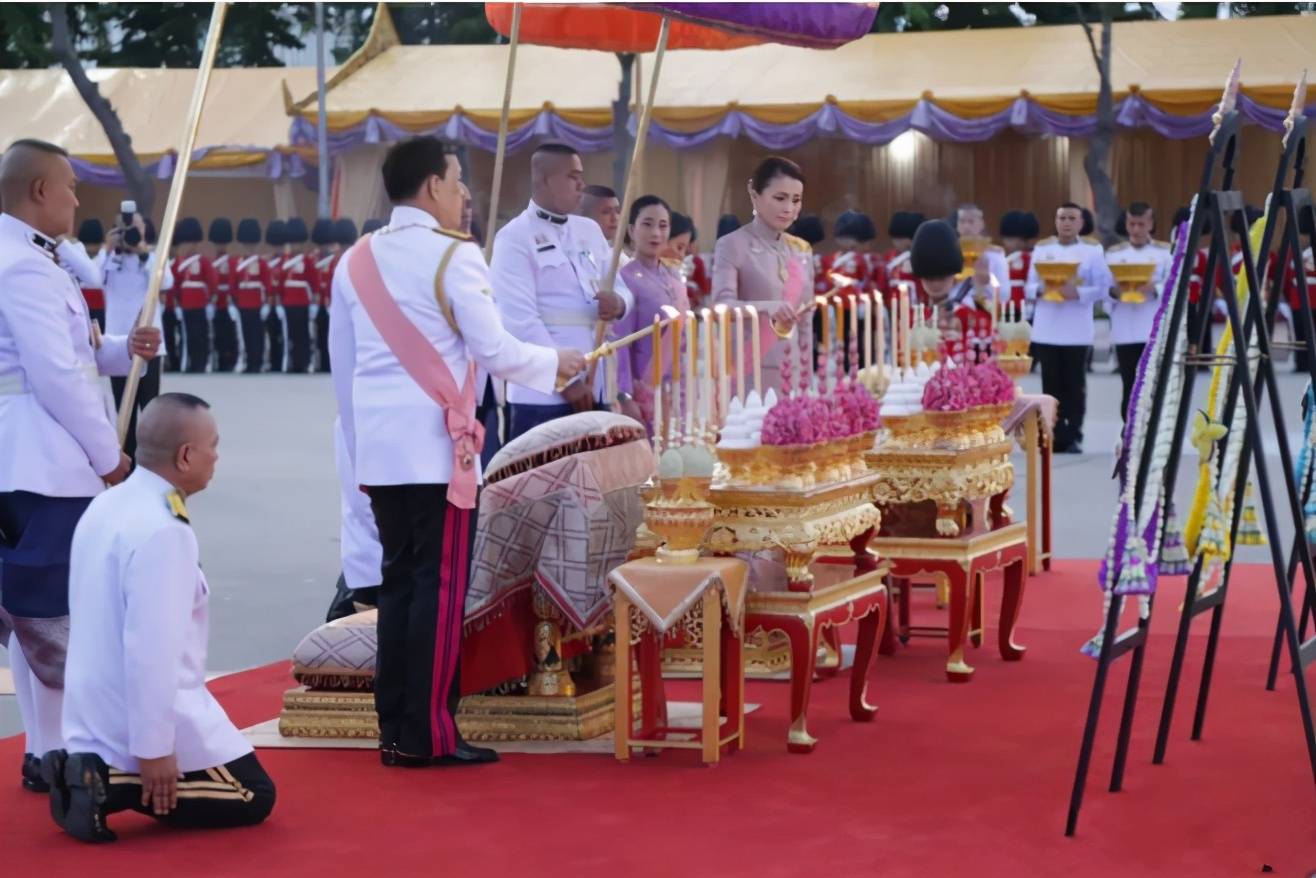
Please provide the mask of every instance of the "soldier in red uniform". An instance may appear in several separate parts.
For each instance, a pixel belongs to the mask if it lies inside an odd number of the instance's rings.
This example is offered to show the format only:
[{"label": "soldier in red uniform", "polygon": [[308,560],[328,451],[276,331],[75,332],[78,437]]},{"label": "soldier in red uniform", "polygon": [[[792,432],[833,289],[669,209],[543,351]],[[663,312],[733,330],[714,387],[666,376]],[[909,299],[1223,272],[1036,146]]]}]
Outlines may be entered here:
[{"label": "soldier in red uniform", "polygon": [[881,291],[885,290],[884,261],[874,257],[871,247],[876,238],[876,230],[871,218],[861,212],[849,210],[838,216],[834,230],[835,250],[823,257],[819,268],[824,275],[839,274],[855,282],[846,292],[864,292]]},{"label": "soldier in red uniform", "polygon": [[267,253],[265,263],[269,272],[270,284],[267,290],[265,305],[262,309],[262,317],[267,338],[268,362],[268,372],[285,372],[286,328],[284,310],[281,299],[282,264],[288,249],[285,242],[287,224],[282,220],[274,219],[269,222],[266,228]]},{"label": "soldier in red uniform", "polygon": [[911,247],[910,269],[921,281],[925,292],[924,307],[934,309],[943,338],[944,351],[958,363],[969,364],[983,361],[991,357],[994,331],[992,323],[992,299],[997,293],[992,284],[992,273],[981,260],[970,276],[961,280],[964,264],[958,234],[948,221],[934,220],[920,224]]},{"label": "soldier in red uniform", "polygon": [[202,373],[207,370],[210,356],[210,327],[207,318],[207,310],[214,298],[219,283],[212,262],[197,249],[203,240],[202,226],[196,217],[186,217],[179,222],[175,238],[179,253],[172,267],[175,278],[179,305],[182,311],[184,351],[183,370],[190,373]]},{"label": "soldier in red uniform", "polygon": [[236,258],[230,255],[226,248],[233,242],[233,229],[231,221],[226,218],[217,218],[211,221],[208,233],[209,242],[216,247],[212,262],[218,280],[213,301],[209,310],[216,358],[215,367],[218,372],[231,372],[235,369],[239,356],[238,325],[238,313],[233,301]]},{"label": "soldier in red uniform", "polygon": [[912,284],[912,291],[917,301],[922,299],[923,292],[921,283],[912,270],[910,264],[910,252],[914,235],[924,220],[924,216],[918,212],[896,211],[891,217],[888,228],[888,234],[891,240],[891,248],[883,254],[883,268],[886,279],[886,295],[898,294],[900,283]]},{"label": "soldier in red uniform", "polygon": [[[99,219],[89,218],[81,223],[76,238],[86,249],[88,257],[94,261],[105,239],[103,226]],[[88,286],[79,280],[79,285],[86,301],[91,319],[97,323],[103,333],[105,325],[105,300],[103,286]]]},{"label": "soldier in red uniform", "polygon": [[262,370],[262,363],[265,351],[265,334],[263,319],[272,286],[271,274],[267,263],[258,251],[262,238],[259,221],[253,218],[240,220],[237,230],[237,241],[244,249],[243,255],[236,257],[233,266],[233,300],[238,312],[238,322],[241,329],[244,369],[245,374],[259,374]]},{"label": "soldier in red uniform", "polygon": [[311,354],[310,310],[321,283],[315,266],[316,252],[306,247],[309,237],[306,225],[299,217],[287,220],[285,244],[289,246],[281,266],[280,295],[289,347],[288,372],[302,374],[309,370]]},{"label": "soldier in red uniform", "polygon": [[316,264],[320,282],[316,302],[318,309],[315,321],[316,345],[318,353],[317,372],[330,372],[329,333],[329,307],[331,300],[331,282],[334,272],[343,252],[357,241],[356,225],[350,218],[341,218],[332,222],[328,231],[330,243],[329,249]]},{"label": "soldier in red uniform", "polygon": [[1040,224],[1034,213],[1017,210],[1005,212],[1000,221],[999,231],[1009,270],[1009,302],[1018,305],[1022,314],[1026,303],[1025,286],[1031,261],[1032,244],[1040,234]]}]

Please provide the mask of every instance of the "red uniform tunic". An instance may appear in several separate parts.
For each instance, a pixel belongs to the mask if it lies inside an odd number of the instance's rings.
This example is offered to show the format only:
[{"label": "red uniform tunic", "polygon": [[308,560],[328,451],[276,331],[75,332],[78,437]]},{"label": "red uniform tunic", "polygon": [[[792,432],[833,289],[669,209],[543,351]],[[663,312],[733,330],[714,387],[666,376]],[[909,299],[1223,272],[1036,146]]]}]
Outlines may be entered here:
[{"label": "red uniform tunic", "polygon": [[923,297],[922,282],[913,275],[909,251],[901,252],[893,249],[883,255],[886,281],[886,292],[888,296],[898,295],[900,283],[912,284],[913,295],[920,301]]},{"label": "red uniform tunic", "polygon": [[702,254],[694,254],[686,257],[683,274],[684,273],[688,299],[692,307],[701,307],[706,301],[711,291],[711,274],[708,261]]},{"label": "red uniform tunic", "polygon": [[263,258],[269,273],[270,283],[266,294],[273,300],[269,304],[275,304],[281,301],[282,293],[282,266],[285,258],[282,253],[274,253]]},{"label": "red uniform tunic", "polygon": [[172,268],[175,279],[175,288],[178,292],[178,303],[185,310],[203,309],[212,302],[219,283],[218,276],[211,261],[203,255],[194,254],[176,259]]},{"label": "red uniform tunic", "polygon": [[310,306],[318,292],[320,284],[319,273],[316,268],[313,255],[299,252],[288,257],[282,262],[279,273],[280,301],[286,307]]},{"label": "red uniform tunic", "polygon": [[253,254],[239,258],[233,266],[235,304],[240,309],[260,308],[266,301],[272,290],[272,278],[268,262],[258,255]]},{"label": "red uniform tunic", "polygon": [[318,285],[315,292],[315,302],[322,308],[327,308],[331,301],[331,288],[333,275],[343,252],[337,251],[322,257],[315,264],[318,281]]},{"label": "red uniform tunic", "polygon": [[[815,287],[817,295],[825,295],[835,290],[841,293],[854,293],[866,291],[871,287],[871,273],[869,260],[860,252],[848,250],[830,253],[816,258],[818,262],[815,273]],[[835,274],[853,281],[853,285],[838,289],[838,285],[830,275]]]},{"label": "red uniform tunic", "polygon": [[1025,293],[1025,285],[1030,267],[1032,255],[1030,250],[1021,250],[1007,254],[1006,261],[1009,268],[1009,283],[1010,291],[1009,302],[1018,303],[1022,309],[1026,298]]},{"label": "red uniform tunic", "polygon": [[233,294],[235,283],[235,258],[226,253],[221,252],[211,261],[217,278],[214,303],[218,309],[227,309]]}]

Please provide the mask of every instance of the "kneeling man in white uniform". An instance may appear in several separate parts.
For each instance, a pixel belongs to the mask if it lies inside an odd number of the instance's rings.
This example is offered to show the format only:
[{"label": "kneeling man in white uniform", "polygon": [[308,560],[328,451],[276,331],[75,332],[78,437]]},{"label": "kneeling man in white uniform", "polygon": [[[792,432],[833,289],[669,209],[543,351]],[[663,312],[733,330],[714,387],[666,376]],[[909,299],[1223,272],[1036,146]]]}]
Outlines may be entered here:
[{"label": "kneeling man in white uniform", "polygon": [[272,810],[276,790],[249,745],[205,686],[209,588],[198,564],[198,542],[187,517],[186,498],[206,488],[214,472],[219,438],[216,425],[203,399],[171,392],[155,398],[143,412],[138,426],[137,468],[126,481],[93,499],[73,534],[70,567],[70,634],[65,679],[63,733],[68,750],[45,754],[42,771],[51,788],[51,815],[69,834],[89,843],[115,840],[106,823],[107,814],[132,809],[178,827],[211,828],[259,824]]}]

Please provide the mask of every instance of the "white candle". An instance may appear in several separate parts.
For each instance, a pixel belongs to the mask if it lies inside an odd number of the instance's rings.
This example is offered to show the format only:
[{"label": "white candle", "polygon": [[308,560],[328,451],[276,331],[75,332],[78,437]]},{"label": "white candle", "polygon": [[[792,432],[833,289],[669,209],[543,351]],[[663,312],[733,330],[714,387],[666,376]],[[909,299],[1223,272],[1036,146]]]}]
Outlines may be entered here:
[{"label": "white candle", "polygon": [[661,451],[663,446],[663,384],[661,318],[656,312],[653,319],[652,352],[652,372],[653,412],[652,429],[655,451]]},{"label": "white candle", "polygon": [[876,328],[875,333],[876,355],[877,375],[879,382],[885,377],[885,340],[884,336],[885,330],[885,303],[880,293],[875,293],[873,307],[876,318]]},{"label": "white candle", "polygon": [[681,445],[680,418],[682,410],[682,398],[681,391],[682,385],[681,376],[683,365],[681,354],[681,345],[683,322],[679,314],[672,319],[671,328],[672,352],[670,385],[671,391],[670,405],[672,422],[672,429],[668,444],[669,448]]},{"label": "white candle", "polygon": [[909,349],[909,338],[910,305],[909,294],[907,285],[902,284],[900,295],[900,317],[899,330],[901,337],[901,367],[908,369],[911,365],[911,353]]},{"label": "white candle", "polygon": [[686,388],[685,415],[686,442],[692,441],[694,434],[696,404],[698,400],[697,383],[697,364],[696,360],[698,343],[697,322],[697,317],[694,311],[688,311],[686,315],[687,324],[686,329],[686,363],[685,384]]},{"label": "white candle", "polygon": [[753,388],[762,399],[763,393],[761,371],[761,342],[759,332],[759,319],[757,309],[749,304],[746,308],[750,319],[750,328],[753,376],[754,377]]},{"label": "white candle", "polygon": [[745,341],[744,328],[744,309],[738,306],[734,311],[735,326],[734,331],[734,360],[735,394],[743,405],[745,395],[744,378]]},{"label": "white candle", "polygon": [[725,304],[715,305],[714,312],[717,316],[718,344],[717,364],[718,396],[718,425],[724,424],[729,407],[730,395],[730,372],[732,356],[730,334],[730,312]]},{"label": "white candle", "polygon": [[899,298],[899,291],[895,294],[890,304],[891,310],[891,318],[890,327],[892,347],[892,363],[893,369],[898,368],[900,360],[900,341],[898,308]]},{"label": "white candle", "polygon": [[873,319],[874,297],[872,293],[865,292],[861,298],[864,304],[864,318],[863,323],[864,331],[863,354],[862,367],[866,374],[872,365],[873,327]]},{"label": "white candle", "polygon": [[713,344],[712,313],[708,307],[700,310],[701,335],[700,340],[703,356],[703,373],[700,385],[700,434],[707,435],[713,416],[712,402],[714,385],[712,371],[713,362],[712,349]]}]

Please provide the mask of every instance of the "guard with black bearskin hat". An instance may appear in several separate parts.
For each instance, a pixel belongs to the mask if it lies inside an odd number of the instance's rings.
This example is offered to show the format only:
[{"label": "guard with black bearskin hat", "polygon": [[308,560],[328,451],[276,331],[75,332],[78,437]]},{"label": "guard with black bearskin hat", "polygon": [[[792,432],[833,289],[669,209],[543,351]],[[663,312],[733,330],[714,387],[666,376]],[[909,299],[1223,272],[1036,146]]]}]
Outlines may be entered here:
[{"label": "guard with black bearskin hat", "polygon": [[311,238],[314,248],[314,266],[318,282],[313,292],[310,310],[310,320],[314,351],[312,357],[314,371],[327,372],[329,359],[328,342],[328,318],[327,305],[333,269],[341,252],[334,231],[334,219],[319,217],[312,228]]},{"label": "guard with black bearskin hat", "polygon": [[265,260],[271,280],[266,307],[261,311],[267,340],[268,360],[267,370],[271,372],[283,372],[286,368],[287,335],[284,308],[282,302],[282,265],[290,248],[286,245],[287,223],[280,219],[273,219],[267,224],[265,241],[267,250]]},{"label": "guard with black bearskin hat", "polygon": [[947,221],[935,220],[922,223],[916,233],[911,250],[910,268],[923,285],[924,297],[920,302],[925,319],[935,319],[945,341],[946,352],[960,364],[975,363],[989,358],[992,353],[993,330],[992,321],[992,297],[999,293],[983,260],[965,277],[963,254],[957,232]]},{"label": "guard with black bearskin hat", "polygon": [[1035,213],[1019,210],[1009,210],[1000,219],[999,231],[1009,273],[1009,301],[1020,308],[1022,314],[1026,301],[1025,286],[1032,256],[1032,247],[1040,232],[1040,225]]},{"label": "guard with black bearskin hat", "polygon": [[261,373],[265,347],[263,320],[271,293],[272,281],[268,265],[258,250],[262,241],[262,231],[259,221],[253,217],[239,221],[236,238],[243,251],[233,264],[233,301],[236,306],[241,336],[243,374],[257,374]]},{"label": "guard with black bearskin hat", "polygon": [[837,285],[831,279],[831,274],[837,274],[852,281],[844,292],[852,293],[881,291],[885,288],[884,265],[870,250],[876,238],[876,229],[870,217],[859,211],[847,210],[838,217],[834,229],[835,250],[821,258],[819,269],[820,280],[830,289]]},{"label": "guard with black bearskin hat", "polygon": [[216,371],[231,372],[235,369],[240,355],[240,345],[238,337],[238,313],[234,300],[236,259],[226,251],[233,241],[233,228],[231,220],[221,217],[212,220],[208,232],[209,242],[216,248],[212,262],[218,281],[210,311],[212,334],[216,354],[215,363]]},{"label": "guard with black bearskin hat", "polygon": [[305,222],[298,217],[286,221],[285,254],[281,267],[280,286],[280,299],[284,314],[284,325],[288,346],[287,371],[299,374],[307,372],[310,366],[311,344],[310,326],[313,301],[320,282],[316,268],[314,251],[307,249],[309,235]]},{"label": "guard with black bearskin hat", "polygon": [[910,252],[914,235],[924,220],[923,214],[909,211],[898,211],[892,214],[888,227],[888,234],[891,240],[891,247],[883,256],[887,295],[898,294],[900,283],[913,285],[915,295],[921,297],[922,293],[919,283],[910,266]]},{"label": "guard with black bearskin hat", "polygon": [[183,370],[190,373],[204,373],[209,365],[211,345],[208,311],[215,297],[219,282],[212,262],[198,249],[204,238],[200,221],[194,217],[187,217],[179,221],[174,240],[177,248],[173,269],[178,286],[179,304],[182,310],[184,351]]}]

